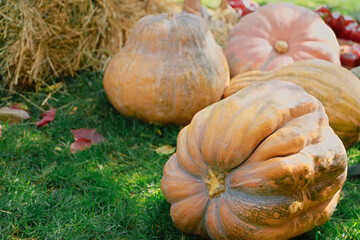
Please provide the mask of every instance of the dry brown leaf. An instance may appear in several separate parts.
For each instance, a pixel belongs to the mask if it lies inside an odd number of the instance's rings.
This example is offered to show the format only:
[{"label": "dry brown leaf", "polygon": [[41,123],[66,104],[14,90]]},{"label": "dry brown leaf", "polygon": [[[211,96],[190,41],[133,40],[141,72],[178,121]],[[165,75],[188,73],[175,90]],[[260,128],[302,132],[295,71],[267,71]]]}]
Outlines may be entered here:
[{"label": "dry brown leaf", "polygon": [[169,155],[175,152],[176,148],[169,145],[164,145],[162,146],[161,146],[155,149],[156,153],[160,155]]},{"label": "dry brown leaf", "polygon": [[29,113],[21,109],[11,108],[7,107],[3,107],[1,108],[0,109],[0,120],[2,121],[6,121],[10,120],[10,123],[17,123],[21,121],[22,119],[26,119],[30,118]]}]

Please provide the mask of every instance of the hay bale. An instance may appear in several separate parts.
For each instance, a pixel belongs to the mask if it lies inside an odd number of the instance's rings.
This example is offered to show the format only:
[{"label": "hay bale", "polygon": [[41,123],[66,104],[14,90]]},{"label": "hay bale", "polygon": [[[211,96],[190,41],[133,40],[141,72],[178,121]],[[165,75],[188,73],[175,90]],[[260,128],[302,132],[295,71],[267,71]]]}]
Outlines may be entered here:
[{"label": "hay bale", "polygon": [[[177,0],[45,0],[41,1],[31,0],[3,0],[0,9],[0,81],[12,89],[22,89],[32,85],[37,90],[50,79],[69,75],[73,76],[78,71],[83,69],[102,70],[108,60],[124,46],[132,26],[142,17],[146,15],[167,12],[181,12],[182,4]],[[214,11],[209,10],[211,16],[207,20],[217,42],[224,47],[226,42],[228,33],[236,21],[230,9],[218,9]]]},{"label": "hay bale", "polygon": [[183,0],[183,6],[182,11],[190,13],[195,14],[202,17],[208,24],[209,28],[212,33],[215,40],[222,48],[225,48],[230,31],[233,27],[238,21],[240,17],[232,7],[228,4],[227,0],[221,0],[218,6],[213,4],[212,3],[212,8],[208,8],[200,4],[200,0]]},{"label": "hay bale", "polygon": [[164,0],[72,0],[46,0],[42,1],[26,0],[5,0],[0,6],[0,78],[11,89],[15,88],[19,89],[32,85],[37,89],[50,78],[68,75],[74,75],[76,71],[83,69],[101,70],[112,55],[119,51],[126,41],[128,34],[134,23],[147,14],[169,11],[169,7]]},{"label": "hay bale", "polygon": [[229,5],[225,5],[224,7],[220,7],[214,10],[208,10],[210,16],[207,21],[208,23],[209,28],[213,35],[216,42],[224,49],[226,45],[230,31],[233,27],[239,20],[239,16],[233,8]]}]

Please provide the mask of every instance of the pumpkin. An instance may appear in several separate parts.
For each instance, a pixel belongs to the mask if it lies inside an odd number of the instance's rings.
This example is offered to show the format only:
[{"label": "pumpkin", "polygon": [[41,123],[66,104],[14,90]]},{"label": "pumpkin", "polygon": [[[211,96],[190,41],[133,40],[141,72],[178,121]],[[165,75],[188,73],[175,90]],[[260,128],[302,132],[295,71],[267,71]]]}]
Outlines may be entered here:
[{"label": "pumpkin", "polygon": [[297,62],[279,69],[268,72],[254,71],[240,74],[231,79],[231,84],[224,90],[224,97],[227,97],[244,88],[252,84],[272,80],[281,80],[294,83],[302,87],[310,94],[318,98],[325,108],[330,121],[330,125],[343,142],[347,149],[360,141],[360,82],[355,75],[345,68],[327,61],[318,59],[306,60]]},{"label": "pumpkin", "polygon": [[280,3],[276,4],[271,4],[261,7],[253,13],[245,16],[235,25],[229,35],[227,46],[225,50],[225,54],[229,63],[231,77],[246,71],[255,70],[271,70],[276,69],[300,60],[317,58],[326,60],[340,65],[339,55],[340,51],[338,42],[334,33],[317,14],[307,8],[301,7],[288,3]]},{"label": "pumpkin", "polygon": [[202,18],[192,14],[184,13],[182,14],[171,14],[149,15],[141,19],[133,28],[125,47],[115,56],[111,59],[106,68],[103,79],[103,83],[106,94],[112,104],[121,114],[138,118],[148,122],[183,124],[188,124],[196,112],[209,105],[221,99],[224,89],[229,83],[229,71],[226,59],[221,47],[216,43]]},{"label": "pumpkin", "polygon": [[320,102],[297,85],[282,81],[271,81],[250,86],[223,100],[205,108],[196,114],[190,124],[181,130],[177,139],[177,150],[164,166],[161,187],[164,196],[171,205],[170,214],[175,227],[188,234],[194,234],[215,239],[268,239],[290,239],[326,222],[332,214],[338,202],[342,187],[346,178],[347,158],[345,149],[341,141],[329,126],[327,116]]}]

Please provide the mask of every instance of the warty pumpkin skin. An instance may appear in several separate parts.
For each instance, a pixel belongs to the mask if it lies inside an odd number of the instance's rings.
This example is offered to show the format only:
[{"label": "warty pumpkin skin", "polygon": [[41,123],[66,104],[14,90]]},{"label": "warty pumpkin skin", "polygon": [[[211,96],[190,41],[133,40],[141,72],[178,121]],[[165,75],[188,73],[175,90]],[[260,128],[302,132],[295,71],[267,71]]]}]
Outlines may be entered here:
[{"label": "warty pumpkin skin", "polygon": [[280,3],[265,5],[253,13],[245,16],[235,25],[229,35],[227,46],[225,52],[230,68],[231,77],[244,72],[254,70],[260,70],[265,71],[274,70],[300,60],[317,58],[326,60],[340,65],[340,48],[334,32],[324,22],[317,14],[306,8],[287,3]]},{"label": "warty pumpkin skin", "polygon": [[124,115],[136,117],[148,122],[183,124],[189,124],[194,114],[203,108],[221,99],[225,86],[229,84],[229,71],[226,59],[221,48],[214,40],[204,21],[196,15],[184,13],[182,14],[171,14],[149,15],[141,19],[133,28],[125,47],[108,63],[104,74],[103,83],[105,91],[110,101],[117,110]]},{"label": "warty pumpkin skin", "polygon": [[297,62],[279,69],[268,72],[252,71],[240,74],[231,79],[231,84],[224,90],[224,97],[228,97],[239,90],[256,83],[272,80],[281,80],[294,83],[302,87],[310,94],[317,98],[323,105],[329,118],[330,125],[343,142],[347,149],[360,141],[360,82],[355,75],[345,68],[323,60],[316,59],[306,60]]},{"label": "warty pumpkin skin", "polygon": [[320,102],[297,85],[282,81],[270,81],[251,86],[238,92],[226,99],[207,107],[196,114],[190,124],[181,130],[178,136],[176,153],[170,157],[164,168],[161,183],[161,188],[165,197],[171,204],[170,214],[175,226],[183,232],[213,239],[250,239],[255,240],[290,239],[326,222],[332,214],[338,202],[341,190],[346,177],[347,157],[345,149],[341,141],[329,126],[327,116]]}]

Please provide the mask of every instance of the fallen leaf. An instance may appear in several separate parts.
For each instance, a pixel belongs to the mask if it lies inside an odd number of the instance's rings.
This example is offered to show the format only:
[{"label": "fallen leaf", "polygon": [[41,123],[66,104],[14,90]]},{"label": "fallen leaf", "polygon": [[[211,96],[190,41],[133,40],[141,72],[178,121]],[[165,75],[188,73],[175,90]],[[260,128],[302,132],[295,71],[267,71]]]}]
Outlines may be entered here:
[{"label": "fallen leaf", "polygon": [[96,132],[96,129],[82,128],[81,129],[73,130],[73,129],[71,130],[74,135],[74,137],[75,141],[86,140],[88,140],[94,143],[97,143],[106,139],[103,136]]},{"label": "fallen leaf", "polygon": [[1,125],[0,126],[0,137],[2,137],[2,129],[3,129]]},{"label": "fallen leaf", "polygon": [[73,142],[70,146],[70,150],[72,153],[76,153],[78,150],[82,151],[86,148],[90,148],[92,144],[92,142],[88,140],[81,139],[81,140]]},{"label": "fallen leaf", "polygon": [[77,107],[75,105],[70,112],[70,115],[76,114],[74,113],[77,111]]},{"label": "fallen leaf", "polygon": [[30,115],[25,111],[21,109],[15,109],[7,107],[4,107],[0,108],[0,120],[2,121],[6,121],[10,120],[10,123],[17,123],[21,121],[19,120],[25,119],[29,119],[30,117]]},{"label": "fallen leaf", "polygon": [[92,144],[96,145],[99,142],[106,140],[103,136],[96,132],[96,129],[95,129],[84,128],[75,130],[71,129],[71,131],[74,135],[74,140],[76,141],[72,143],[70,147],[70,152],[75,153],[79,150],[83,150],[86,148],[90,148]]},{"label": "fallen leaf", "polygon": [[22,103],[16,103],[14,104],[8,108],[15,109],[19,109],[21,110],[28,111],[28,106]]},{"label": "fallen leaf", "polygon": [[55,147],[55,151],[60,152],[63,150],[59,147]]},{"label": "fallen leaf", "polygon": [[162,136],[162,131],[159,129],[157,129],[156,132],[159,136]]},{"label": "fallen leaf", "polygon": [[160,155],[169,155],[175,152],[176,148],[169,145],[164,145],[155,149],[156,153]]},{"label": "fallen leaf", "polygon": [[49,109],[51,110],[41,113],[41,115],[42,119],[38,122],[36,124],[38,127],[47,126],[49,122],[50,122],[54,121],[56,112],[56,109],[54,108]]}]

